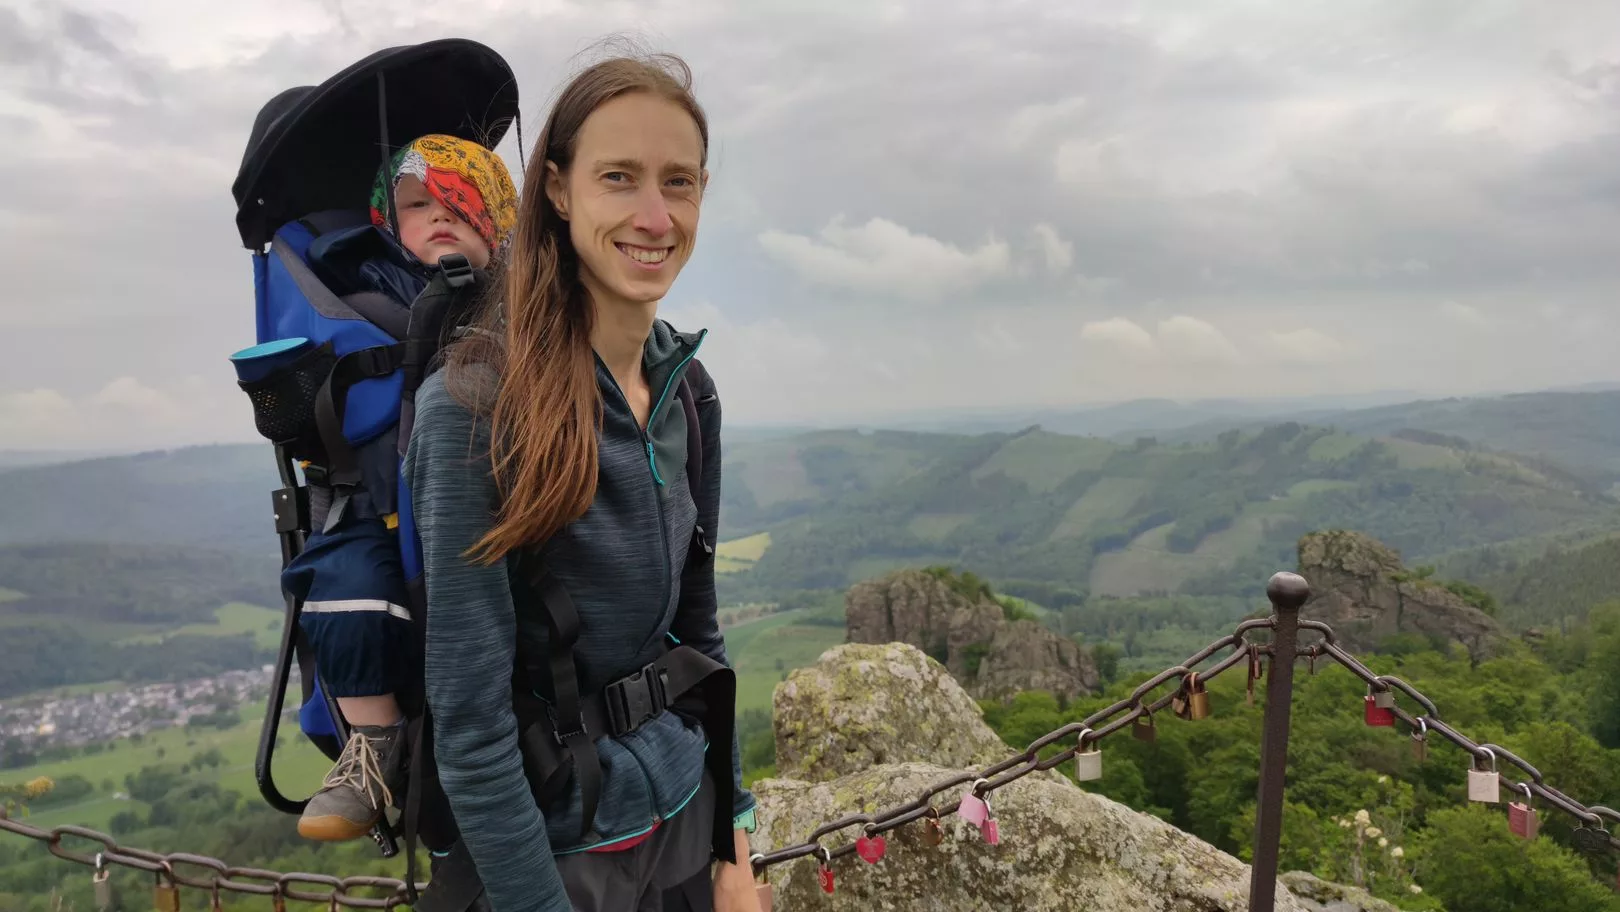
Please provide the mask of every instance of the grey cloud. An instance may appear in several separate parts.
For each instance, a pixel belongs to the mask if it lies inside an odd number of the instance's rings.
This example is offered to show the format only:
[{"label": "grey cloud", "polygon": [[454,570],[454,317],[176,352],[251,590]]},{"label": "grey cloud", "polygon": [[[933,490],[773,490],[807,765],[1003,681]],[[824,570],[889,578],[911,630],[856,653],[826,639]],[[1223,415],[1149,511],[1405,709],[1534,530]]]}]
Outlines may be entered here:
[{"label": "grey cloud", "polygon": [[[865,5],[639,3],[638,14],[658,25],[649,42],[687,56],[714,127],[713,182],[697,256],[672,296],[672,306],[714,304],[739,334],[755,323],[900,360],[916,345],[951,353],[889,365],[920,390],[946,390],[962,338],[984,337],[1017,366],[1060,360],[1086,321],[1127,315],[1145,327],[1188,313],[1220,328],[1247,354],[1244,331],[1365,337],[1361,352],[1406,352],[1381,337],[1410,313],[1436,313],[1443,300],[1521,311],[1539,297],[1592,313],[1620,284],[1620,68],[1584,40],[1620,19],[1605,0],[1551,6],[1535,17],[1494,1],[1344,9],[1281,3],[1218,13],[1201,0],[1162,0],[1123,16],[1110,3],[927,3],[868,9]],[[29,101],[51,107],[84,141],[78,149],[44,147],[63,126],[41,120],[28,143],[0,149],[0,167],[32,177],[9,187],[0,212],[32,227],[7,250],[41,265],[0,308],[0,392],[44,386],[87,392],[124,373],[152,382],[196,373],[223,378],[223,356],[251,335],[249,259],[235,239],[229,185],[258,106],[286,86],[316,82],[374,48],[438,35],[432,27],[391,22],[391,4],[328,3],[330,32],[310,41],[283,36],[236,64],[183,70],[119,38],[127,24],[97,14],[0,11],[0,57]],[[843,285],[811,284],[770,256],[762,236],[817,237],[839,217],[847,227],[879,219],[966,252],[1005,242],[1010,262],[986,282],[942,286],[922,314],[864,270]],[[590,39],[616,28],[592,3],[559,9],[545,19],[513,8],[486,15],[467,2],[456,9],[457,31],[500,49],[518,72],[531,142],[553,91]],[[1464,106],[1499,104],[1505,128],[1449,129],[1446,119]],[[1066,269],[1048,269],[1043,223],[1067,246]],[[1353,383],[1368,364],[1344,355],[1346,373],[1312,381]],[[1186,377],[1164,374],[1137,392],[1163,394]],[[1051,379],[1008,380],[1007,396]],[[1549,372],[1598,362],[1548,359]],[[861,396],[887,395],[882,380],[868,379]],[[500,150],[518,168],[514,139]]]}]

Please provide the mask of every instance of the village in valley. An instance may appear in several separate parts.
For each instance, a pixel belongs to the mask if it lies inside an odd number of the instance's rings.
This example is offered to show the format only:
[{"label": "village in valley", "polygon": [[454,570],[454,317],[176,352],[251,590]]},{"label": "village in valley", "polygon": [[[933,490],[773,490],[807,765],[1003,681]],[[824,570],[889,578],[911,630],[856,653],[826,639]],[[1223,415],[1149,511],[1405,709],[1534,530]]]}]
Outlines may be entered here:
[{"label": "village in valley", "polygon": [[266,664],[256,669],[228,671],[209,677],[84,692],[54,692],[0,700],[0,760],[15,753],[37,754],[56,747],[71,747],[146,734],[159,729],[195,725],[234,725],[239,720],[238,711],[246,705],[261,702],[268,696],[274,667]]}]

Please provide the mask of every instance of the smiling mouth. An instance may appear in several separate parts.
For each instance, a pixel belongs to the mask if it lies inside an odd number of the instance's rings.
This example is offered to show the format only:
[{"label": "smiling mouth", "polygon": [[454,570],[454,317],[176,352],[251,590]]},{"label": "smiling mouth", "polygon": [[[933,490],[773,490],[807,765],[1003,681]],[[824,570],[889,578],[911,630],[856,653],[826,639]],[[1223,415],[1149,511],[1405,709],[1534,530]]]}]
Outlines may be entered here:
[{"label": "smiling mouth", "polygon": [[665,261],[673,248],[649,248],[619,243],[615,243],[617,249],[631,259],[640,264],[647,265],[658,265]]}]

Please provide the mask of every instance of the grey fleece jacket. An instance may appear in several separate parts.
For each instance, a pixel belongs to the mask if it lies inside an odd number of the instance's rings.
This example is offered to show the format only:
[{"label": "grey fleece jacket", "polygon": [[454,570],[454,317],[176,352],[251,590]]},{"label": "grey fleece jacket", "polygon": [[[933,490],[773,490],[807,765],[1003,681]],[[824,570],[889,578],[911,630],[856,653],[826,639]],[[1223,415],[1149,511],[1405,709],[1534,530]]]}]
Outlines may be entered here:
[{"label": "grey fleece jacket", "polygon": [[[668,710],[621,739],[604,738],[596,743],[604,773],[593,842],[580,842],[581,798],[577,784],[561,807],[537,808],[524,775],[511,699],[511,675],[516,648],[545,642],[546,624],[507,563],[480,567],[461,556],[490,528],[499,497],[490,473],[488,425],[456,402],[437,373],[417,393],[415,422],[403,469],[421,542],[427,601],[426,694],[433,713],[435,758],[455,819],[495,912],[569,912],[570,906],[552,857],[634,838],[682,809],[701,785],[707,741],[701,725]],[[684,334],[657,320],[644,349],[644,363],[655,399],[647,430],[641,430],[615,380],[598,358],[596,373],[605,415],[599,445],[599,487],[591,508],[546,544],[543,558],[574,599],[581,620],[575,653],[582,694],[594,692],[656,658],[668,637],[729,665],[717,620],[712,558],[685,563],[699,523],[713,542],[720,490],[720,409],[712,383],[694,390],[705,449],[697,503],[685,478],[687,419],[673,392],[705,334]],[[740,752],[733,742],[733,806],[739,816],[754,808],[754,797],[741,787]]]}]

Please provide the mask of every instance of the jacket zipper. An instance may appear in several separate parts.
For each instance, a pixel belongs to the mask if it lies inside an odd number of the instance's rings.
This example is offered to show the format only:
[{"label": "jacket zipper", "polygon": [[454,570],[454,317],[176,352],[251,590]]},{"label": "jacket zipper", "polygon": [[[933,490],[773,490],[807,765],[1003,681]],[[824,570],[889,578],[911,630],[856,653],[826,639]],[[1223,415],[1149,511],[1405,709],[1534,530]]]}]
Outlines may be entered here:
[{"label": "jacket zipper", "polygon": [[[667,605],[671,587],[671,569],[669,555],[669,539],[661,496],[657,490],[665,484],[658,471],[654,446],[646,431],[632,416],[632,421],[637,425],[638,435],[648,455],[649,466],[655,485],[653,493],[661,544],[662,580],[660,611]],[[691,350],[675,367],[666,381],[664,389],[649,411],[647,425],[649,429],[666,401],[677,379],[687,364],[694,358],[706,335],[704,330]],[[642,769],[649,795],[654,795],[650,774],[637,758],[637,763]],[[608,372],[614,387],[628,408],[628,398],[613,376]],[[659,818],[655,811],[653,825],[657,825]]]}]

